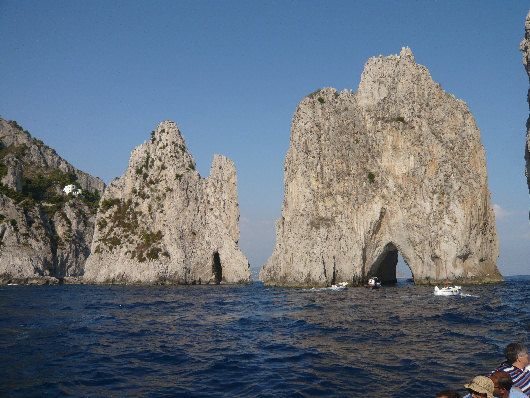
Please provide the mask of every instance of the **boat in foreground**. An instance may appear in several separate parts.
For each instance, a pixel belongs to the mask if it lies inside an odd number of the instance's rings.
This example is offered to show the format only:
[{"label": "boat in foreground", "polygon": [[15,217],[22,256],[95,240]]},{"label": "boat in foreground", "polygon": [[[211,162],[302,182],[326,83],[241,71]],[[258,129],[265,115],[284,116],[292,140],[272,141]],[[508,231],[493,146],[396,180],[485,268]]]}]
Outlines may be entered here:
[{"label": "boat in foreground", "polygon": [[461,294],[461,286],[457,286],[456,285],[452,286],[447,286],[440,288],[437,286],[435,286],[434,293],[434,295],[443,296],[453,296]]}]

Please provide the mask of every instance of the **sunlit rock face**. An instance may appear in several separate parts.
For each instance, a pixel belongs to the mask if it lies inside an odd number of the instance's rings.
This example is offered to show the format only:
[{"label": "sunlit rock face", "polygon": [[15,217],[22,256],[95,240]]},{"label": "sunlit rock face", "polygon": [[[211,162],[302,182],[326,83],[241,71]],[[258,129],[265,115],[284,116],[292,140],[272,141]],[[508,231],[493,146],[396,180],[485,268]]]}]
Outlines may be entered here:
[{"label": "sunlit rock face", "polygon": [[404,47],[399,55],[373,57],[366,64],[357,93],[326,88],[311,94],[300,102],[292,120],[290,146],[285,161],[285,191],[281,217],[276,224],[276,244],[272,255],[260,272],[260,280],[269,285],[302,286],[324,286],[345,280],[359,285],[370,276],[377,276],[384,282],[396,281],[396,264],[399,252],[410,268],[416,283],[434,283],[447,279],[462,282],[493,282],[503,280],[496,266],[498,246],[494,214],[490,201],[485,156],[478,128],[466,104],[443,90],[432,80],[427,68],[417,64],[410,49]]},{"label": "sunlit rock face", "polygon": [[151,139],[133,150],[126,173],[108,185],[98,211],[91,255],[86,262],[84,280],[89,283],[148,283],[195,284],[250,283],[250,269],[248,261],[238,246],[239,234],[239,213],[236,170],[232,161],[220,155],[215,155],[208,178],[202,179],[195,169],[195,162],[188,150],[176,124],[168,121],[161,123],[151,135]]},{"label": "sunlit rock face", "polygon": [[[58,155],[56,151],[32,136],[14,121],[8,121],[0,118],[0,284],[11,283],[58,283],[62,281],[74,281],[83,274],[85,262],[90,252],[97,204],[100,194],[105,188],[105,182],[74,167]],[[66,184],[75,184],[84,194],[76,196],[64,194],[63,189]]]},{"label": "sunlit rock face", "polygon": [[[520,49],[523,53],[523,63],[530,80],[530,12],[526,16],[525,31],[525,36],[520,45]],[[530,193],[530,131],[530,117],[529,117],[526,125],[527,129],[526,142],[525,152],[526,166],[525,172]],[[529,88],[527,99],[530,106],[530,90]]]}]

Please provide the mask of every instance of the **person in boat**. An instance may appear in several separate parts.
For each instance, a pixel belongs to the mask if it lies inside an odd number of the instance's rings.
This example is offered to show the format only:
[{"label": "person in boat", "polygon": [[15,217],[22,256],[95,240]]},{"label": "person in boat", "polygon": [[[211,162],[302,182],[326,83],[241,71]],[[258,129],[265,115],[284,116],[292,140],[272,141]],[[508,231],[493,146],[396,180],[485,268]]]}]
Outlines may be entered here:
[{"label": "person in boat", "polygon": [[510,376],[507,372],[501,371],[493,373],[490,377],[494,384],[494,393],[495,397],[504,398],[527,398],[527,395],[520,390],[513,386],[513,382]]},{"label": "person in boat", "polygon": [[493,381],[489,378],[485,376],[476,376],[470,383],[463,385],[469,393],[462,398],[494,398],[494,385]]},{"label": "person in boat", "polygon": [[530,371],[525,369],[530,364],[528,354],[525,346],[520,343],[511,343],[504,349],[504,353],[506,360],[500,366],[491,373],[492,374],[499,371],[503,371],[508,373],[512,379],[513,385],[516,389],[520,389],[528,397],[530,397]]},{"label": "person in boat", "polygon": [[470,383],[463,385],[469,393],[463,397],[466,398],[494,398],[493,392],[494,390],[494,385],[493,381],[489,378],[484,376],[476,376]]}]

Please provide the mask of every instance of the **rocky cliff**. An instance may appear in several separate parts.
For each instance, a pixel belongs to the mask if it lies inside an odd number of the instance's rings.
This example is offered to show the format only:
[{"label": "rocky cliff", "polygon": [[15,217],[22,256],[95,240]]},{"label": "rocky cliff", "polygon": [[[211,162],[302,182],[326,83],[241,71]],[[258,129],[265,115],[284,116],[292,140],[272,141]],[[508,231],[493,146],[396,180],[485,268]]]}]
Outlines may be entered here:
[{"label": "rocky cliff", "polygon": [[[53,150],[31,135],[14,121],[7,121],[0,118],[0,283],[53,283],[61,280],[79,276],[83,273],[84,263],[89,254],[99,193],[106,189],[103,181],[77,169],[64,160]],[[84,193],[78,196],[63,194],[63,187],[70,184],[75,185]]]},{"label": "rocky cliff", "polygon": [[91,255],[86,263],[84,281],[91,283],[167,283],[190,284],[250,283],[250,269],[248,261],[239,248],[239,213],[236,171],[233,162],[223,156],[215,155],[208,178],[202,179],[195,169],[195,161],[189,152],[176,124],[168,121],[162,123],[152,132],[150,141],[144,143],[132,151],[126,173],[108,185],[98,211]]},{"label": "rocky cliff", "polygon": [[434,283],[447,279],[462,282],[491,282],[503,280],[497,268],[498,247],[494,213],[490,202],[484,149],[474,119],[465,103],[444,91],[431,77],[427,69],[417,64],[410,49],[404,48],[399,55],[373,57],[366,63],[357,93],[326,88],[311,94],[300,102],[292,120],[290,146],[285,161],[285,191],[281,217],[276,224],[277,238],[273,254],[260,272],[260,279],[267,285],[324,286],[340,281],[362,283],[368,276],[377,276],[386,282],[396,281],[396,265],[399,252],[410,268],[416,283]]},{"label": "rocky cliff", "polygon": [[[525,36],[520,45],[520,49],[523,53],[523,63],[530,80],[530,10],[526,17],[525,28]],[[527,180],[527,184],[529,188],[529,194],[530,192],[530,115],[526,124],[527,131],[526,138],[525,157],[526,163],[526,167],[525,172]],[[530,106],[530,88],[527,95],[527,100]]]}]

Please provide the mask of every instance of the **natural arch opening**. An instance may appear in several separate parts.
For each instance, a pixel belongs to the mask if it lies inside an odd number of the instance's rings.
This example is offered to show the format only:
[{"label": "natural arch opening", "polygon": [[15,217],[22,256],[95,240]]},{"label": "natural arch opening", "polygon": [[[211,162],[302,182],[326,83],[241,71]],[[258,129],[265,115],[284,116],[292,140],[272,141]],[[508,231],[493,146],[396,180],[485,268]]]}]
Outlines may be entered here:
[{"label": "natural arch opening", "polygon": [[396,268],[396,276],[398,280],[401,279],[409,281],[413,281],[413,276],[410,268],[403,258],[401,254],[398,250],[398,262]]},{"label": "natural arch opening", "polygon": [[[412,278],[412,273],[406,262],[400,254],[396,246],[392,243],[388,243],[384,248],[382,252],[371,266],[366,276],[367,278],[372,277],[377,277],[383,283],[388,284],[397,283],[397,276],[401,277]],[[399,266],[399,273],[397,271]]]},{"label": "natural arch opening", "polygon": [[215,284],[220,284],[222,280],[222,267],[219,254],[216,250],[213,255],[212,272]]}]

